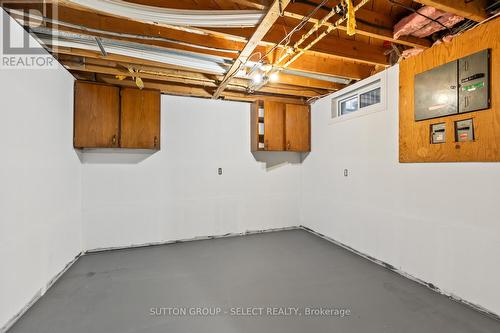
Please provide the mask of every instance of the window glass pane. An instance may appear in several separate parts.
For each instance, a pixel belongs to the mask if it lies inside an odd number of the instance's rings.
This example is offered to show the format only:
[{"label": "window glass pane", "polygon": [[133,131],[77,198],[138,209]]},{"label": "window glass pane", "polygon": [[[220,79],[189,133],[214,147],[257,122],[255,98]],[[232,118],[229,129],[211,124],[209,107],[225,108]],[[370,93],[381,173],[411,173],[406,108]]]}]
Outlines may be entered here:
[{"label": "window glass pane", "polygon": [[354,97],[344,100],[339,103],[340,105],[340,115],[343,115],[348,114],[352,112],[354,112],[358,110],[358,98],[359,97],[355,96]]},{"label": "window glass pane", "polygon": [[376,89],[360,94],[360,108],[366,107],[375,104],[380,103],[380,88],[376,88]]}]

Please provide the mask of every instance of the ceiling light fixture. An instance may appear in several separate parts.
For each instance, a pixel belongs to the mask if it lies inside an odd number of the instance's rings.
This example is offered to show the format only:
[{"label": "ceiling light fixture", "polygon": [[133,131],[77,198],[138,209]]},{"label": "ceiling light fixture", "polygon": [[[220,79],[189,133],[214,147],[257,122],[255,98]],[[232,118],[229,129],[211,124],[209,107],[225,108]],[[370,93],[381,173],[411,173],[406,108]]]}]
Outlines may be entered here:
[{"label": "ceiling light fixture", "polygon": [[253,83],[257,84],[261,83],[263,78],[262,75],[263,74],[258,73],[254,75],[252,79]]},{"label": "ceiling light fixture", "polygon": [[272,72],[269,76],[269,80],[272,82],[277,82],[279,78],[279,76],[278,72]]}]

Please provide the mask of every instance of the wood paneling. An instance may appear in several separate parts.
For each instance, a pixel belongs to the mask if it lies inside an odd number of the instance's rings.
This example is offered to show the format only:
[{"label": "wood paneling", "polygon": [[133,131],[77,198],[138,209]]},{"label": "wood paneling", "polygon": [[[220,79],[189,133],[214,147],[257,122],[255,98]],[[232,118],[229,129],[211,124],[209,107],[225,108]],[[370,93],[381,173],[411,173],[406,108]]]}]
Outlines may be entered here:
[{"label": "wood paneling", "polygon": [[310,109],[308,105],[299,105],[287,104],[286,106],[285,125],[286,123],[285,129],[286,143],[285,149],[289,151],[306,152],[310,151]]},{"label": "wood paneling", "polygon": [[465,1],[449,0],[415,0],[416,2],[442,10],[442,11],[452,13],[470,19],[474,21],[479,22],[488,18],[488,16],[485,9],[488,4],[488,0]]},{"label": "wood paneling", "polygon": [[119,88],[113,86],[77,81],[75,84],[74,107],[74,148],[109,148],[118,147],[119,141]]},{"label": "wood paneling", "polygon": [[[459,35],[449,43],[444,43],[433,47],[416,56],[401,62],[400,67],[399,146],[399,157],[401,162],[487,162],[500,161],[500,35],[500,20],[495,20]],[[417,122],[414,121],[414,75],[423,72],[443,64],[482,50],[487,48],[491,48],[491,91],[491,109]],[[455,142],[454,131],[456,121],[473,118],[474,124],[475,140],[471,142]],[[430,124],[446,122],[446,144],[430,144]]]},{"label": "wood paneling", "polygon": [[121,89],[121,130],[120,147],[125,148],[160,149],[160,92],[155,90],[143,90],[128,88]]},{"label": "wood paneling", "polygon": [[283,103],[271,101],[264,101],[264,138],[265,150],[270,151],[280,151],[284,150],[285,146],[285,104]]}]

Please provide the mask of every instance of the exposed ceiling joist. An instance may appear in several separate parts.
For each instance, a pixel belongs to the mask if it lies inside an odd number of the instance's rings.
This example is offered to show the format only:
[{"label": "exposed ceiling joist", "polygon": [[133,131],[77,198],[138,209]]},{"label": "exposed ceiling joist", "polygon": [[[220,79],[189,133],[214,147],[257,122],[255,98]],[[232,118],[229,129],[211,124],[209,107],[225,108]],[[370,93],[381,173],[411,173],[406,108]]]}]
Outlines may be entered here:
[{"label": "exposed ceiling joist", "polygon": [[[384,53],[385,50],[381,46],[370,45],[356,40],[346,39],[331,35],[327,35],[317,43],[310,49],[317,52],[341,59],[353,61],[370,65],[379,65],[386,66],[389,64],[387,58]],[[290,27],[276,24],[269,33],[265,36],[264,40],[270,42],[275,42],[281,40],[283,37],[283,31],[290,30]],[[301,47],[293,48],[293,47],[288,49],[291,50],[301,51]]]},{"label": "exposed ceiling joist", "polygon": [[58,5],[58,15],[60,9],[68,8],[76,10],[80,12],[86,13],[85,16],[91,14],[96,14],[101,17],[107,17],[105,18],[113,17],[121,20],[127,22],[133,22],[145,24],[152,26],[168,28],[173,30],[180,31],[197,35],[204,36],[209,36],[222,38],[233,41],[245,42],[244,38],[234,36],[227,34],[222,31],[212,30],[199,27],[183,26],[179,25],[163,24],[151,23],[136,21],[130,19],[126,17],[114,14],[103,12],[96,11],[90,8],[84,7],[74,3],[63,0],[59,0]]},{"label": "exposed ceiling joist", "polygon": [[[160,72],[164,75],[168,75],[174,78],[191,78],[199,81],[216,82],[221,80],[222,76],[191,71],[154,66],[148,66],[142,65],[138,66],[127,62],[113,61],[86,57],[65,55],[59,55],[59,60],[65,65],[70,64],[74,66],[81,66],[86,65],[89,69],[91,65],[115,68],[120,68],[125,69],[130,67],[151,72]],[[346,85],[318,79],[295,74],[299,72],[294,72],[294,74],[287,73],[281,73],[276,83],[292,86],[301,87],[313,88],[333,91],[341,89]],[[239,83],[245,82],[244,79],[237,78],[233,80],[239,80]]]},{"label": "exposed ceiling joist", "polygon": [[[244,45],[241,41],[236,43],[233,39],[247,40],[244,34],[234,35],[234,31],[226,29],[225,36],[231,32],[232,39],[228,40],[221,36],[201,35],[159,26],[126,20],[120,18],[59,6],[58,21],[89,28],[80,32],[105,37],[106,34],[94,32],[88,29],[96,29],[103,32],[110,32],[114,39],[134,41],[125,34],[153,36],[157,39],[147,38],[141,41],[142,43],[195,52],[201,52],[214,55],[225,56],[235,58],[235,54],[231,52],[225,52],[221,50],[240,51]],[[317,65],[312,66],[308,71],[318,73],[318,72],[357,80],[367,77],[373,69],[366,66],[353,63],[352,60],[360,57],[359,61],[368,64],[378,64],[386,62],[383,52],[376,47],[372,48],[360,42],[332,38],[316,47],[325,52],[313,51],[307,51],[303,57],[307,59],[301,63],[318,64],[327,62],[331,64],[331,69],[322,66],[316,70]],[[268,33],[269,37],[268,41],[261,41],[255,51],[263,53],[278,40],[283,36],[274,30]],[[77,32],[80,30],[60,24],[59,29],[65,31]],[[300,62],[295,69],[306,70]],[[174,43],[168,42],[168,39],[176,40],[185,44]],[[348,60],[352,62],[340,62],[341,66],[337,66],[340,59]],[[200,49],[197,45],[201,47],[210,47],[214,50]],[[122,37],[117,37],[116,34],[122,34]]]},{"label": "exposed ceiling joist", "polygon": [[275,0],[262,20],[236,60],[235,60],[218,87],[213,94],[213,98],[218,98],[229,82],[230,78],[235,75],[235,74],[248,59],[256,47],[272,26],[280,15],[282,10],[287,6],[290,0]]},{"label": "exposed ceiling joist", "polygon": [[[175,84],[144,81],[145,88],[159,90],[163,93],[173,95],[188,96],[208,98],[212,98],[212,94],[202,87],[196,86],[177,85]],[[250,102],[257,100],[262,100],[271,99],[274,101],[282,101],[282,102],[299,104],[304,103],[306,99],[298,97],[294,98],[261,94],[249,94],[242,92],[228,91],[224,91],[220,97],[229,100],[245,101]],[[132,80],[119,80],[110,75],[97,75],[98,80],[110,84],[124,86],[135,87],[135,82]]]},{"label": "exposed ceiling joist", "polygon": [[[346,36],[344,24],[336,26],[337,32],[328,33],[341,16],[336,13],[331,14],[331,20],[320,21],[339,1],[331,1],[314,11],[320,0],[281,1],[281,9],[278,0],[205,0],[187,1],[165,0],[124,0],[132,3],[158,7],[160,12],[175,9],[183,11],[245,10],[262,11],[261,17],[271,16],[267,8],[274,8],[274,19],[268,22],[263,19],[258,27],[222,27],[218,25],[206,27],[175,26],[171,24],[158,24],[154,21],[127,18],[127,11],[110,12],[105,9],[90,9],[61,0],[58,3],[58,17],[51,21],[46,19],[44,29],[34,31],[49,45],[61,45],[59,49],[53,50],[77,77],[91,77],[92,73],[110,78],[117,75],[130,77],[127,68],[133,67],[134,71],[139,70],[144,80],[150,83],[162,83],[178,92],[181,85],[204,89],[204,93],[198,94],[201,90],[196,90],[196,96],[207,97],[218,91],[224,99],[228,93],[240,93],[236,97],[248,100],[249,77],[237,70],[245,63],[248,68],[261,59],[265,73],[273,66],[271,70],[279,72],[278,79],[273,74],[273,81],[254,94],[261,96],[298,96],[307,97],[341,89],[351,81],[363,79],[388,65],[386,50],[382,40],[413,47],[427,48],[431,41],[412,37],[393,40],[392,27],[406,11],[403,7],[389,13],[390,2],[386,0],[370,0],[374,5],[359,9],[360,0],[353,1],[356,6],[357,34],[353,37]],[[284,43],[277,44],[306,17],[310,19]],[[211,61],[215,66],[201,66],[198,61],[179,61],[178,57],[189,57]],[[290,48],[315,25],[321,25],[317,30],[306,36],[303,44]],[[50,37],[52,28],[57,28],[62,39],[54,44]],[[95,42],[96,36],[101,41],[106,54],[101,53]],[[33,6],[24,2],[11,7],[29,9]],[[277,63],[284,53],[290,54],[287,59]],[[52,10],[42,11],[50,17]],[[141,71],[150,68],[153,72]]]},{"label": "exposed ceiling joist", "polygon": [[[209,88],[213,88],[217,87],[217,80],[208,78],[200,74],[196,75],[185,73],[172,74],[162,70],[153,71],[142,69],[132,74],[124,67],[120,68],[96,65],[88,64],[83,64],[76,62],[64,61],[64,66],[71,71],[78,71],[127,77],[139,77],[143,79],[153,80],[165,82],[182,84],[192,86],[200,86]],[[267,85],[261,92],[275,94],[295,96],[306,97],[308,98],[327,93],[327,90],[310,88],[305,89],[281,84]],[[227,87],[228,90],[239,91],[245,91],[248,84],[247,80],[234,78]]]},{"label": "exposed ceiling joist", "polygon": [[[355,80],[359,80],[370,76],[373,70],[372,66],[351,63],[339,60],[319,57],[312,55],[305,55],[288,68],[295,70],[311,73],[342,77]],[[177,68],[188,71],[193,71],[193,68],[174,66],[159,62],[126,56],[118,55],[109,53],[105,58],[98,52],[88,50],[73,48],[59,47],[57,50],[58,54],[72,55],[100,59],[104,59],[114,61],[119,61],[139,65],[145,65],[156,66],[166,68]],[[207,70],[197,70],[197,72],[216,74]]]},{"label": "exposed ceiling joist", "polygon": [[240,4],[247,7],[262,10],[267,10],[267,8],[265,5],[259,4],[255,2],[248,0],[233,0],[233,2]]},{"label": "exposed ceiling joist", "polygon": [[[399,39],[394,39],[392,29],[383,29],[380,27],[374,27],[357,21],[356,33],[365,36],[382,40],[388,41],[399,44],[413,47],[426,48],[431,46],[431,42],[425,39],[418,38],[410,36],[408,37],[402,37]],[[302,20],[304,16],[297,14],[289,12],[285,12],[284,16],[298,20]],[[314,24],[318,24],[320,20],[313,18],[312,17],[309,21]],[[334,24],[327,21],[322,24],[326,27],[330,27]],[[336,28],[340,30],[345,31],[348,29],[342,25]]]},{"label": "exposed ceiling joist", "polygon": [[488,18],[488,16],[485,10],[488,2],[487,0],[476,0],[472,1],[456,0],[413,0],[422,4],[433,7],[440,10],[458,15],[469,19],[474,21],[479,22]]}]

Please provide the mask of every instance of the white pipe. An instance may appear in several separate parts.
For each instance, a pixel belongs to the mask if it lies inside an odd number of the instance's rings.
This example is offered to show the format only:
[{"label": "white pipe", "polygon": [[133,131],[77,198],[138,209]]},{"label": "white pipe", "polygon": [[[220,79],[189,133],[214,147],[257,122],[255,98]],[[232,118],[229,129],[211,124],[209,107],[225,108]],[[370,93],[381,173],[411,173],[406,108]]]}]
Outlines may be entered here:
[{"label": "white pipe", "polygon": [[[170,50],[162,48],[142,45],[139,47],[134,43],[113,41],[102,39],[101,42],[107,53],[126,56],[168,64],[188,68],[196,69],[216,74],[224,74],[227,69],[223,62],[223,57],[219,60],[215,57],[209,57],[203,58],[198,55]],[[58,38],[54,38],[43,34],[37,36],[42,43],[54,47],[64,47],[75,48],[100,52],[101,51],[91,36],[83,36],[79,37],[73,36],[67,36]]]},{"label": "white pipe", "polygon": [[132,3],[120,0],[63,0],[68,3],[78,5],[111,15],[125,17],[134,20],[152,24],[200,27],[252,27],[257,25],[265,14],[261,11],[249,10],[192,10],[174,9],[150,6]]}]

